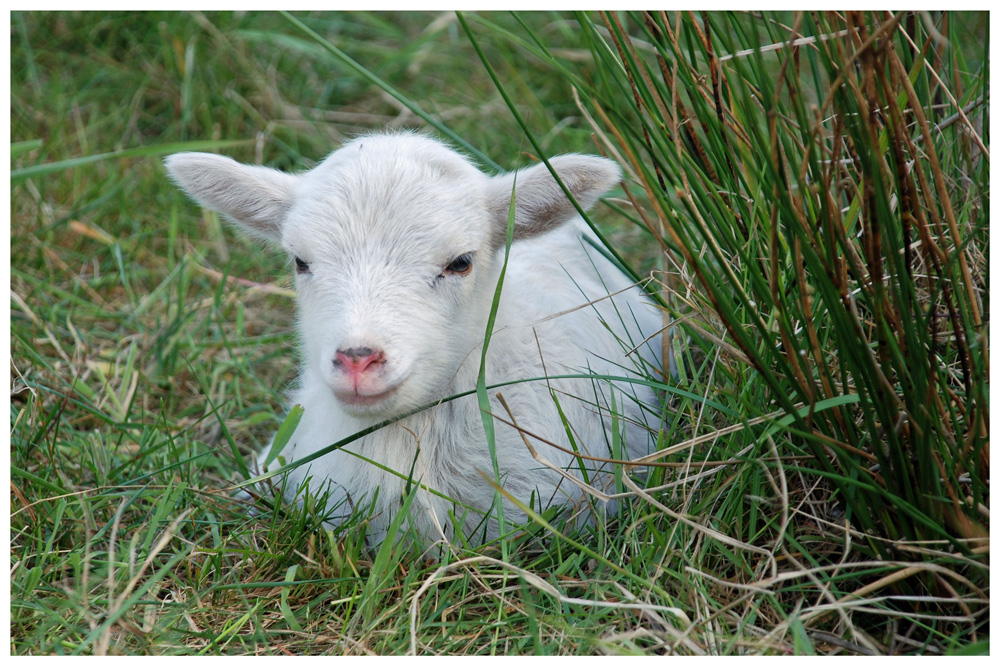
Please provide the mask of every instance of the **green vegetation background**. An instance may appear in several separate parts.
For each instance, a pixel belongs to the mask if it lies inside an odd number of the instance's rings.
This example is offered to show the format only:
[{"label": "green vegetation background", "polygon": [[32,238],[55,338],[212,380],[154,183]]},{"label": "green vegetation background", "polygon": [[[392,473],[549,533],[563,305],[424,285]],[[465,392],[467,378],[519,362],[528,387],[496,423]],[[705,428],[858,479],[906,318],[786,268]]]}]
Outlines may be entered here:
[{"label": "green vegetation background", "polygon": [[[905,325],[893,334],[920,342],[933,378],[971,368],[964,382],[940,381],[953,394],[927,422],[933,435],[915,445],[897,432],[891,459],[883,459],[884,416],[856,391],[833,392],[821,409],[839,417],[777,420],[775,410],[801,405],[811,380],[766,375],[788,361],[768,337],[796,327],[796,256],[805,228],[768,234],[767,221],[796,219],[794,195],[773,210],[723,200],[728,191],[772,196],[781,178],[768,167],[767,123],[776,118],[788,138],[783,154],[797,170],[810,138],[809,120],[832,77],[820,69],[837,57],[812,55],[812,79],[779,101],[780,114],[754,116],[759,93],[789,70],[784,54],[731,60],[725,96],[746,115],[724,119],[710,106],[709,56],[784,41],[793,15],[625,16],[623,29],[640,49],[657,41],[656,22],[681,28],[671,56],[692,66],[688,86],[673,101],[688,106],[698,129],[675,151],[666,111],[670,73],[644,83],[637,65],[612,47],[615,23],[602,16],[566,14],[324,13],[15,12],[11,14],[11,654],[589,654],[988,653],[988,533],[988,434],[974,416],[987,387],[986,331],[975,332],[972,302],[957,296],[956,328],[969,327],[970,351],[933,347],[938,325]],[[712,210],[717,229],[655,241],[621,191],[594,216],[613,246],[642,275],[659,272],[672,315],[692,340],[668,399],[677,418],[665,424],[665,443],[681,443],[647,481],[661,490],[639,496],[614,521],[574,533],[539,522],[500,549],[459,549],[437,562],[391,545],[372,553],[364,544],[362,519],[326,532],[308,502],[250,516],[224,489],[245,478],[247,461],[282,422],[284,392],[295,377],[293,303],[288,259],[243,238],[192,204],[168,182],[159,158],[182,148],[220,151],[239,160],[295,171],[309,167],[350,136],[381,127],[426,128],[431,124],[459,139],[489,167],[513,169],[540,152],[597,152],[612,144],[635,149],[634,202],[692,230],[699,211]],[[988,236],[988,160],[954,124],[939,134],[947,185],[956,202],[976,291],[985,283]],[[938,87],[908,54],[922,106],[940,105],[938,124],[953,112],[940,89],[956,91],[970,114],[988,94],[987,27],[983,14],[955,14],[947,26],[956,77]],[[843,329],[820,304],[826,284],[811,285],[825,349],[835,349]],[[732,242],[701,265],[702,285],[681,258],[708,238]],[[895,487],[887,471],[895,466],[929,476],[931,489]],[[944,297],[915,278],[918,321]],[[825,360],[840,378],[860,377],[868,361]],[[884,201],[863,210],[898,217],[889,202],[902,180],[889,178]],[[735,323],[763,343],[753,350],[727,337]],[[779,295],[762,258],[787,265]],[[880,367],[890,374],[911,362],[888,349]],[[724,231],[760,220],[759,230],[744,240]],[[903,24],[925,39],[931,34],[921,16]],[[871,155],[883,156],[896,139],[886,134]],[[604,142],[595,127],[620,131],[619,141]],[[934,194],[921,186],[918,199],[932,210]],[[835,25],[841,17],[819,17],[815,31]],[[873,324],[871,346],[888,335]],[[950,482],[961,487],[960,503],[949,496]],[[862,145],[855,163],[873,164]],[[649,187],[665,174],[671,187]]]}]

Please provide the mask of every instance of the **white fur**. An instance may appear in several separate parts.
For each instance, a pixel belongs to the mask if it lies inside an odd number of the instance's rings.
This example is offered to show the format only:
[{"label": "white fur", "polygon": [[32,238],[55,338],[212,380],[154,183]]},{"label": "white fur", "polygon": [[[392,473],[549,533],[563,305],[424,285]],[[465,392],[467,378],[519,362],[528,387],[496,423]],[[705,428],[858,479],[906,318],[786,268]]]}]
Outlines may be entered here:
[{"label": "white fur", "polygon": [[[296,277],[302,367],[300,383],[290,400],[304,408],[303,419],[281,455],[287,464],[379,422],[476,386],[489,310],[501,269],[513,174],[489,177],[442,143],[414,134],[381,134],[354,139],[306,174],[294,176],[208,154],[177,154],[165,161],[171,176],[197,201],[224,214],[252,234],[273,241],[310,267]],[[517,172],[515,234],[487,360],[486,383],[586,372],[640,378],[638,355],[660,369],[660,313],[619,271],[584,239],[587,228],[544,164]],[[381,542],[403,496],[407,476],[474,510],[470,511],[421,489],[414,498],[408,522],[425,541],[453,537],[455,515],[469,534],[494,503],[493,466],[474,394],[419,412],[290,472],[288,488],[293,492],[307,479],[312,491],[330,490],[334,500],[346,500],[330,519],[333,523],[377,496],[368,534],[373,543]],[[568,449],[572,447],[552,396],[557,396],[581,453],[610,458],[610,385],[602,381],[553,379],[500,388],[522,430]],[[556,472],[534,460],[517,430],[496,420],[496,455],[503,489],[522,502],[544,508],[556,503],[584,505],[589,496]],[[619,423],[631,457],[647,453],[658,426],[656,396],[647,386],[616,382],[614,403],[626,419]],[[589,207],[619,180],[618,166],[602,158],[569,154],[550,161],[581,206]],[[380,351],[385,358],[355,378],[333,364],[338,351],[360,348]],[[537,453],[580,478],[578,459],[532,437]],[[593,486],[613,491],[610,466],[585,460]],[[472,252],[473,264],[467,276],[445,270],[456,257]],[[507,520],[523,521],[526,516],[508,501],[503,505]],[[497,521],[490,517],[476,538],[497,536]],[[490,390],[492,413],[507,420],[508,415]],[[622,289],[621,295],[585,305]],[[390,474],[365,458],[401,474]]]}]

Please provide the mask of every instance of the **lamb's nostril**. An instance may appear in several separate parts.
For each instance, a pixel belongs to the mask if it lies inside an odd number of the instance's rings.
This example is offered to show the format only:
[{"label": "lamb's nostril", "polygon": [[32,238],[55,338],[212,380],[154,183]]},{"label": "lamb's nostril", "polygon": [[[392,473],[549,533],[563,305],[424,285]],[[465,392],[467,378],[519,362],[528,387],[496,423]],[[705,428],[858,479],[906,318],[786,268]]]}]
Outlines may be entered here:
[{"label": "lamb's nostril", "polygon": [[342,351],[343,354],[355,361],[374,355],[375,351],[367,347],[362,347],[358,348],[352,348]]},{"label": "lamb's nostril", "polygon": [[334,366],[352,374],[359,374],[365,372],[371,365],[384,362],[384,353],[379,350],[373,350],[370,348],[362,347],[336,351]]}]

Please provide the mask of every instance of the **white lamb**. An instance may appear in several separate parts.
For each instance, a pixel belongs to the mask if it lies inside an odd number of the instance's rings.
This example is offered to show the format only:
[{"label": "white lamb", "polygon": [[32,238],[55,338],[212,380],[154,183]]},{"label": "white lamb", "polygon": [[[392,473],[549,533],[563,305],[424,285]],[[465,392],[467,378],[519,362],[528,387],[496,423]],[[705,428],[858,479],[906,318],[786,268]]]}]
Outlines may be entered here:
[{"label": "white lamb", "polygon": [[[503,263],[514,174],[489,177],[442,143],[416,134],[368,135],[351,141],[306,174],[292,175],[210,154],[180,153],[165,160],[170,176],[199,203],[222,214],[253,235],[280,245],[295,261],[302,368],[291,402],[305,408],[301,421],[278,460],[288,464],[384,420],[432,405],[287,473],[290,493],[306,482],[312,492],[330,492],[330,523],[341,521],[355,508],[370,508],[368,535],[372,545],[381,542],[408,489],[416,489],[405,525],[426,542],[454,538],[458,528],[477,542],[498,536],[494,465],[475,394],[439,404],[441,399],[476,387],[489,314]],[[544,163],[517,172],[514,236],[486,361],[485,379],[489,385],[534,378],[547,378],[489,390],[499,482],[506,493],[539,511],[553,505],[574,505],[582,514],[605,507],[554,467],[603,491],[615,491],[611,465],[572,452],[602,459],[648,454],[660,423],[658,400],[647,384],[557,377],[585,373],[641,379],[661,367],[660,311],[584,237],[591,233]],[[581,207],[588,208],[620,180],[618,165],[603,158],[572,154],[549,161]],[[537,460],[495,396],[500,393],[543,464]],[[523,522],[527,515],[507,499],[502,505],[506,521]]]}]

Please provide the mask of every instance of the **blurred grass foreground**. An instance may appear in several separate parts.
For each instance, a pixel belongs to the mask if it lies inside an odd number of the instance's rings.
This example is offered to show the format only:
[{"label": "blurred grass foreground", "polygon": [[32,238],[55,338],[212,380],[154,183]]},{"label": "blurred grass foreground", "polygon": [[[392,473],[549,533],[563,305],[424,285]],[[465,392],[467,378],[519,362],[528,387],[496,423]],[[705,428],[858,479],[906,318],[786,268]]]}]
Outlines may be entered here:
[{"label": "blurred grass foreground", "polygon": [[[11,654],[682,654],[989,654],[989,22],[987,13],[918,12],[688,13],[13,13],[11,17]],[[177,150],[205,150],[288,170],[306,169],[352,135],[384,127],[414,128],[446,138],[489,168],[509,169],[558,152],[604,153],[619,162],[627,175],[591,220],[614,253],[645,279],[664,309],[672,374],[649,377],[664,395],[662,449],[643,475],[621,469],[627,500],[608,522],[576,529],[548,515],[486,546],[456,544],[432,560],[401,543],[368,549],[361,515],[334,530],[323,529],[321,498],[250,513],[227,489],[246,478],[248,461],[282,422],[284,390],[295,380],[294,309],[288,261],[233,234],[170,186],[159,158]]]}]

